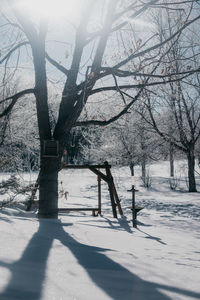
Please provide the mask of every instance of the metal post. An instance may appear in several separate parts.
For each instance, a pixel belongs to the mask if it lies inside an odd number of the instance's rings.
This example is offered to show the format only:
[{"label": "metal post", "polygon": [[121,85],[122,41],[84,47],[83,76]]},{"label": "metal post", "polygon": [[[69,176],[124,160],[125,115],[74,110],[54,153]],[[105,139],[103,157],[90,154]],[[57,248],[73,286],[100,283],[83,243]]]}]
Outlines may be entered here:
[{"label": "metal post", "polygon": [[132,196],[132,221],[133,227],[135,227],[136,229],[137,225],[136,217],[135,202],[135,189],[134,174],[134,165],[133,162],[130,166],[131,174],[131,179],[132,183],[131,181],[132,187],[131,186]]},{"label": "metal post", "polygon": [[132,221],[133,227],[135,227],[136,229],[137,225],[136,217],[135,202],[135,189],[133,184],[132,186]]}]

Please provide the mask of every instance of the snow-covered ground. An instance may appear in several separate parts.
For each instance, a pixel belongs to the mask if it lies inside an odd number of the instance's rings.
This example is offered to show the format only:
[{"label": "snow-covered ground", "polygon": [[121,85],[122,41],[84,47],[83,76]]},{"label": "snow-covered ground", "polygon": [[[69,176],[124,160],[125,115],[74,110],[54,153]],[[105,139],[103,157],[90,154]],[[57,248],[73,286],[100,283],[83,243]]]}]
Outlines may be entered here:
[{"label": "snow-covered ground", "polygon": [[[131,205],[131,193],[126,191],[130,188],[129,168],[111,168],[125,215],[115,220],[112,215],[108,191],[106,184],[102,183],[102,216],[92,217],[89,212],[74,212],[60,215],[58,220],[37,220],[33,212],[25,212],[19,208],[3,208],[0,212],[0,300],[7,300],[105,300],[109,299],[124,300],[161,300],[200,299],[200,200],[199,193],[186,193],[184,162],[177,163],[176,167],[179,186],[175,192],[170,190],[168,180],[168,161],[149,166],[152,185],[150,189],[142,188],[138,168],[136,168],[137,181],[136,186],[138,190],[136,197],[137,204],[141,204],[145,207],[138,215],[138,228],[132,228],[131,213],[127,207]],[[97,205],[97,183],[96,176],[86,170],[63,170],[60,174],[60,191],[68,192],[67,200],[60,192],[60,207],[79,206],[89,207]]]}]

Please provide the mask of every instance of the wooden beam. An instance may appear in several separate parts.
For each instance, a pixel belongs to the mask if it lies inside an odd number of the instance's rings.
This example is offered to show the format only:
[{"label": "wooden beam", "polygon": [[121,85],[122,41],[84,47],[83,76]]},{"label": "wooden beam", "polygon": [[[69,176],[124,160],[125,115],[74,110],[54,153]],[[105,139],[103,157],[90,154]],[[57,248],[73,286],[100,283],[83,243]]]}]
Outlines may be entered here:
[{"label": "wooden beam", "polygon": [[95,213],[96,211],[98,216],[99,208],[58,208],[58,213],[66,213],[72,211],[92,211],[92,215],[95,216]]},{"label": "wooden beam", "polygon": [[[90,169],[92,167],[96,169],[96,168],[100,169],[104,169],[106,168],[105,165],[72,165],[64,164],[63,163],[62,168],[67,169]],[[111,165],[106,166],[109,168],[111,168]]]},{"label": "wooden beam", "polygon": [[90,166],[89,169],[98,176],[99,176],[106,182],[108,182],[108,177],[103,173],[95,168],[94,166]]}]

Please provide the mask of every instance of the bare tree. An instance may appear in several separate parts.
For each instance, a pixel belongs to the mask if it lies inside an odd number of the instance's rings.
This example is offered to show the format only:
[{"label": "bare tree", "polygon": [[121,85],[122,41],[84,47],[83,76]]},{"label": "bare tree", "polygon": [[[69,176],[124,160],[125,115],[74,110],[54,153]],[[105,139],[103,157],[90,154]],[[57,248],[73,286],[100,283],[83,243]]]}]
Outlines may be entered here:
[{"label": "bare tree", "polygon": [[[198,100],[199,98],[199,86],[198,88],[199,76],[197,72],[188,79],[184,79],[176,82],[169,82],[164,88],[160,88],[160,94],[158,90],[156,94],[152,95],[148,92],[145,92],[147,110],[148,110],[150,119],[146,118],[146,120],[163,139],[169,143],[170,147],[171,175],[173,176],[173,149],[174,147],[186,154],[188,162],[188,169],[189,191],[192,192],[196,192],[195,171],[195,147],[200,135],[200,117]],[[191,69],[199,64],[199,60],[194,53],[199,53],[200,46],[194,39],[195,32],[190,31],[185,33],[184,37],[171,44],[171,49],[168,53],[167,56],[171,63],[166,69],[164,63],[162,64],[163,72],[169,73],[168,75],[171,79],[170,69],[177,73],[184,69]],[[168,10],[166,22],[168,25],[170,34],[172,33],[173,27],[180,28],[182,20],[182,12],[173,12],[173,18]]]},{"label": "bare tree", "polygon": [[[162,74],[159,68],[160,62],[158,57],[166,55],[169,51],[172,43],[189,27],[200,19],[200,14],[191,14],[191,7],[195,5],[196,1],[180,1],[166,2],[157,0],[145,1],[119,1],[115,0],[103,1],[85,1],[80,17],[79,24],[76,29],[75,40],[70,65],[68,69],[47,53],[46,44],[48,33],[48,24],[44,19],[40,19],[38,24],[34,23],[18,5],[18,1],[6,0],[10,8],[9,18],[12,12],[15,17],[15,21],[11,21],[8,17],[5,26],[13,26],[18,33],[19,40],[13,42],[13,46],[1,59],[0,63],[6,67],[6,62],[11,59],[12,55],[24,47],[30,47],[33,61],[35,83],[33,87],[20,91],[14,95],[1,100],[1,102],[8,103],[0,116],[5,116],[12,110],[17,101],[26,94],[33,93],[36,100],[37,115],[40,144],[39,212],[39,217],[57,217],[58,209],[58,174],[67,136],[74,126],[93,125],[108,125],[127,113],[130,108],[141,96],[146,87],[178,81],[189,76],[200,69],[199,67],[189,70],[171,73],[170,79],[166,74]],[[141,29],[140,21],[142,16],[146,18],[151,16],[151,11],[166,8],[170,9],[185,10],[182,21],[182,26],[161,41],[146,27],[146,34],[134,41],[130,40],[129,32],[134,32],[134,25]],[[113,112],[108,119],[78,120],[89,99],[94,95],[106,91],[115,91],[119,93],[123,102],[121,109],[117,111],[113,108]],[[47,60],[51,64],[65,76],[58,115],[55,127],[51,127],[48,104],[48,77],[46,64]],[[100,28],[96,31],[91,29],[90,22],[92,15],[98,14],[99,6],[103,9]],[[54,145],[58,152],[51,157],[44,151],[45,147],[49,143]],[[117,63],[111,58],[105,61],[111,51],[122,53],[117,58]],[[111,84],[112,79],[115,85]]]}]

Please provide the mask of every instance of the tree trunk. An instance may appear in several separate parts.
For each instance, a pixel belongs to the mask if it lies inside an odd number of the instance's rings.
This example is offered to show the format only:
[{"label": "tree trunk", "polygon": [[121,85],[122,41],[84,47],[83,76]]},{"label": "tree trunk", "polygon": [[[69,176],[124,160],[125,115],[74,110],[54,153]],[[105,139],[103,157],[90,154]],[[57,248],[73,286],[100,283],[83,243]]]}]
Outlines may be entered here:
[{"label": "tree trunk", "polygon": [[146,160],[144,159],[142,159],[142,177],[145,183],[146,177]]},{"label": "tree trunk", "polygon": [[60,158],[54,157],[43,157],[41,160],[41,165],[39,183],[39,210],[38,217],[41,218],[57,218],[58,214],[58,174],[60,166]]},{"label": "tree trunk", "polygon": [[195,174],[194,170],[195,166],[195,160],[194,151],[192,150],[187,154],[188,164],[188,174],[189,188],[189,192],[197,192],[196,187]]},{"label": "tree trunk", "polygon": [[131,176],[134,176],[134,163],[130,163],[129,168],[130,166]]},{"label": "tree trunk", "polygon": [[169,152],[170,166],[170,177],[174,177],[174,153],[173,149],[174,151],[172,143],[170,141]]},{"label": "tree trunk", "polygon": [[146,156],[144,156],[143,155],[141,164],[142,174],[142,180],[145,187],[146,185]]}]

